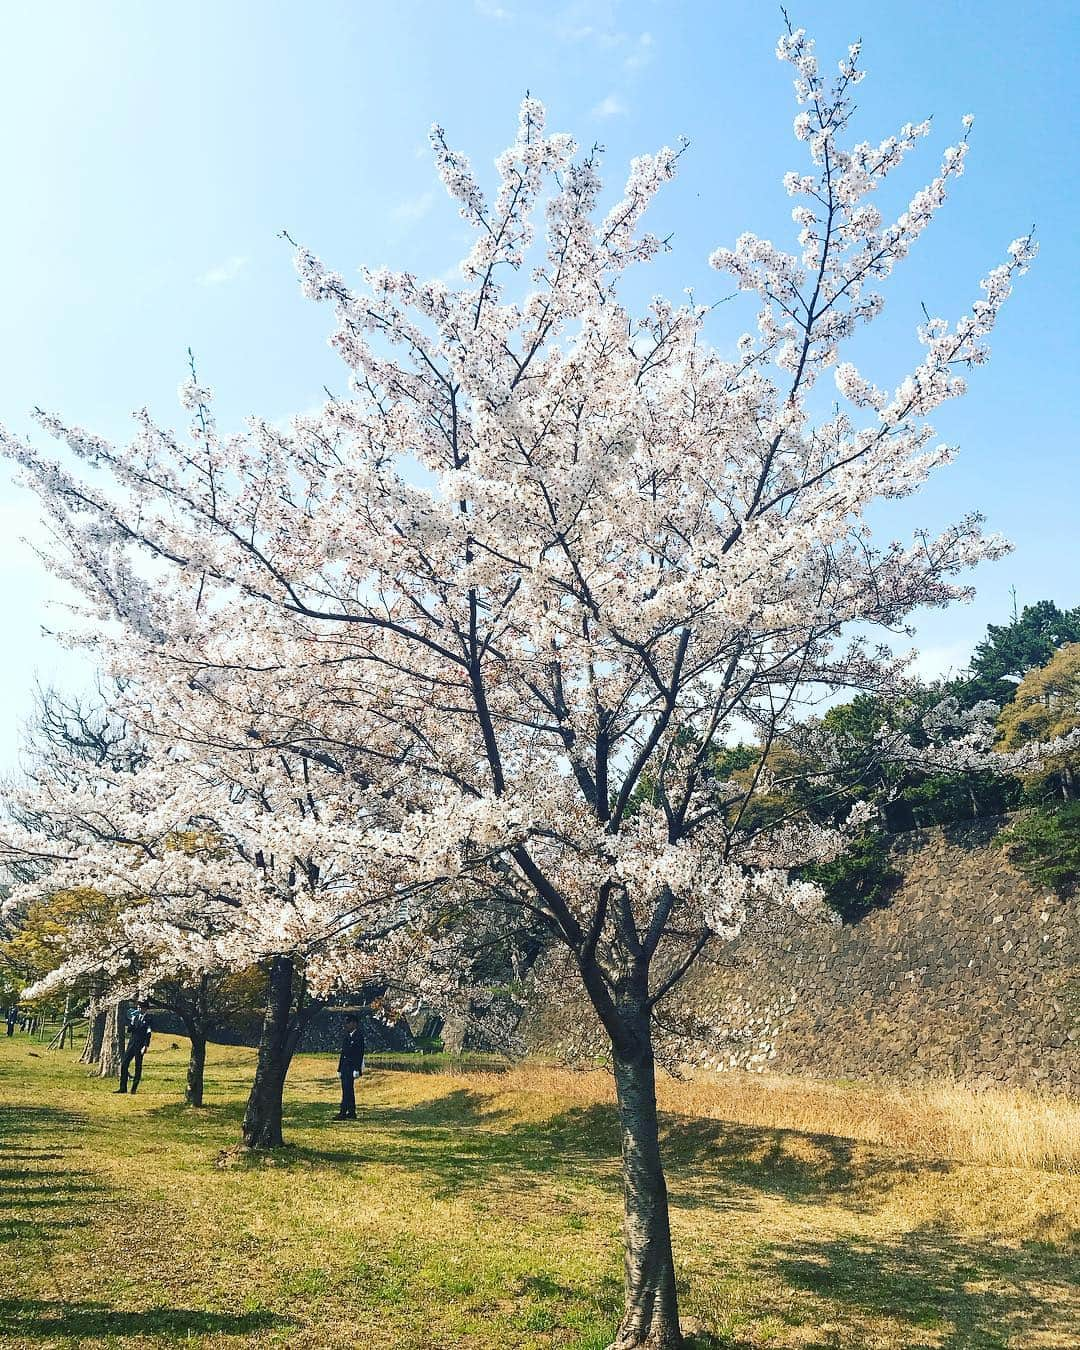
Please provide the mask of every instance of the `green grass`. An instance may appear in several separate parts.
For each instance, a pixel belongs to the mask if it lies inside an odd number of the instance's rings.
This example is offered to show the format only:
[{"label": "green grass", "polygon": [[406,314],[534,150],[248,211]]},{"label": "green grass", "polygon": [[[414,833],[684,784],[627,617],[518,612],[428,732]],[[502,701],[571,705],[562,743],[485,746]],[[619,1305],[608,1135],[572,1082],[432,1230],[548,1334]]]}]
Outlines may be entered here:
[{"label": "green grass", "polygon": [[[300,1056],[290,1077],[286,1116],[287,1149],[271,1159],[218,1159],[236,1140],[252,1063],[251,1051],[211,1047],[205,1110],[180,1106],[186,1048],[179,1038],[158,1036],[137,1098],[111,1095],[113,1084],[87,1077],[70,1052],[51,1052],[26,1038],[0,1039],[0,1345],[5,1350],[81,1347],[296,1347],[300,1350],[440,1350],[444,1347],[603,1350],[620,1306],[620,1198],[615,1123],[609,1105],[559,1099],[550,1074],[540,1090],[488,1075],[436,1076],[376,1070],[362,1081],[358,1124],[334,1124],[334,1060]],[[850,1140],[684,1117],[664,1120],[684,1314],[694,1323],[697,1347],[785,1350],[1061,1350],[1074,1343],[1079,1311],[1069,1230],[1078,1203],[1076,1178],[896,1156]]]}]

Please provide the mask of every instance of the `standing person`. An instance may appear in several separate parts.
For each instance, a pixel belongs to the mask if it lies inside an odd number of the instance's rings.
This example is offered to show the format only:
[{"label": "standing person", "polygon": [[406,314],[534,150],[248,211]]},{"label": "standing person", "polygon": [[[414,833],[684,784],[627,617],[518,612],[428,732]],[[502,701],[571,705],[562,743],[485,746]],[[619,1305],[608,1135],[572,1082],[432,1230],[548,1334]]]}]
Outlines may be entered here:
[{"label": "standing person", "polygon": [[336,1120],[356,1120],[354,1081],[362,1075],[365,1046],[363,1034],[358,1017],[350,1013],[345,1017],[344,1030],[339,1058],[338,1071],[341,1082],[341,1105]]},{"label": "standing person", "polygon": [[6,1033],[8,1037],[13,1036],[15,1027],[19,1017],[19,1008],[16,1003],[8,1008],[6,1016]]},{"label": "standing person", "polygon": [[137,1090],[141,1078],[143,1055],[149,1046],[152,1032],[152,1024],[149,1015],[149,1000],[141,999],[132,1014],[128,1034],[128,1042],[122,1059],[120,1083],[116,1093],[127,1093],[129,1069],[134,1060],[134,1072],[132,1078],[130,1091],[133,1095]]}]

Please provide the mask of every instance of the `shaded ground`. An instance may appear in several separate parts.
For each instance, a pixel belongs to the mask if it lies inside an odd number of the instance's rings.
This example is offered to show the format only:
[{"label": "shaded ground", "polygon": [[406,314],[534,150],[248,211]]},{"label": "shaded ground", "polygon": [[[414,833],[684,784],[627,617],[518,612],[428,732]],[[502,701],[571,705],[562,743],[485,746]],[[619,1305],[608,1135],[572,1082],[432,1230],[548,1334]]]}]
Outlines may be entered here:
[{"label": "shaded ground", "polygon": [[[273,1160],[215,1166],[220,1151],[235,1142],[252,1060],[248,1050],[211,1048],[206,1110],[181,1107],[184,1042],[159,1036],[137,1098],[112,1096],[112,1084],[86,1077],[70,1052],[49,1052],[21,1037],[0,1040],[0,1346],[7,1350],[65,1347],[363,1347],[368,1350],[506,1347],[599,1350],[610,1340],[620,1295],[620,1202],[614,1117],[606,1104],[569,1107],[546,1094],[500,1089],[496,1079],[377,1072],[364,1080],[358,1124],[333,1124],[333,1060],[301,1056],[291,1077],[286,1129],[291,1146]],[[1080,1317],[1069,1231],[1080,1204],[1077,1178],[900,1158],[847,1139],[670,1117],[664,1124],[685,1313],[697,1323],[701,1348],[812,1350],[1062,1350],[1076,1344]]]}]

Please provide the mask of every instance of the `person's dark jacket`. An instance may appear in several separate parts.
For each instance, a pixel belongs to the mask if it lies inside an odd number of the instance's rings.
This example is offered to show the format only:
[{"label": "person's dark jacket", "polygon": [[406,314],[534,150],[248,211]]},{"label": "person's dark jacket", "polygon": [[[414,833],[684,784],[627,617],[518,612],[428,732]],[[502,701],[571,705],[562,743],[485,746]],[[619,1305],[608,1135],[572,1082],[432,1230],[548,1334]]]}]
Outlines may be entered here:
[{"label": "person's dark jacket", "polygon": [[140,1011],[135,1011],[132,1015],[129,1027],[129,1034],[128,1047],[135,1049],[145,1049],[149,1044],[152,1032],[152,1024],[149,1015]]},{"label": "person's dark jacket", "polygon": [[358,1073],[362,1072],[365,1047],[363,1032],[359,1026],[345,1031],[342,1039],[338,1067],[338,1075]]}]

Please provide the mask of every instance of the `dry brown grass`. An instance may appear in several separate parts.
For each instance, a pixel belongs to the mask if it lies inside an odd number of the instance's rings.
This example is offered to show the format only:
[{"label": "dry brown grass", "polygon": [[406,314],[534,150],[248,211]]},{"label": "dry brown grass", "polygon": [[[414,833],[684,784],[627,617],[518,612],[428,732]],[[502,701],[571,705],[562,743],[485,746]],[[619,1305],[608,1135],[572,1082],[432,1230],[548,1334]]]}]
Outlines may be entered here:
[{"label": "dry brown grass", "polygon": [[[692,1075],[680,1081],[663,1075],[658,1082],[659,1105],[664,1113],[879,1144],[894,1153],[984,1165],[1080,1174],[1080,1099],[1013,1089],[977,1089],[941,1080],[908,1084],[852,1084],[733,1072]],[[601,1070],[575,1071],[539,1064],[525,1064],[503,1075],[482,1075],[492,1093],[520,1093],[543,1102],[588,1106],[613,1101],[611,1076]]]}]

